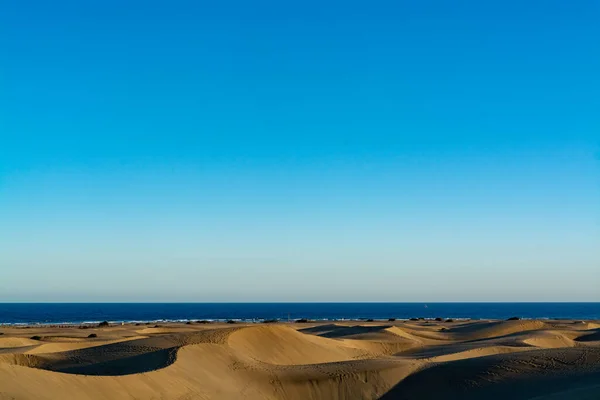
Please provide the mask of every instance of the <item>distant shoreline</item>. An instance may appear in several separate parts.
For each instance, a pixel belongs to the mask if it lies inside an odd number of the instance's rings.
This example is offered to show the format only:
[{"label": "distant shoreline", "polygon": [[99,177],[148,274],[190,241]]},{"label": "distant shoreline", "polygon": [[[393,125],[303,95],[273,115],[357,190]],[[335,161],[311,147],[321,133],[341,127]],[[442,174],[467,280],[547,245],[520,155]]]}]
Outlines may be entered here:
[{"label": "distant shoreline", "polygon": [[[123,326],[137,326],[166,325],[170,326],[191,325],[221,325],[231,323],[244,325],[263,324],[290,324],[297,325],[308,324],[345,323],[364,324],[409,323],[413,322],[424,323],[455,323],[478,322],[496,322],[507,321],[507,319],[481,318],[446,318],[441,321],[431,318],[392,318],[386,319],[315,319],[302,321],[300,320],[280,320],[258,319],[254,320],[232,319],[220,319],[204,320],[200,319],[184,320],[162,320],[140,321],[101,321],[67,322],[60,323],[52,322],[8,323],[0,323],[0,327],[7,328],[78,328],[85,329],[98,328],[101,323],[108,322],[108,327]],[[529,321],[586,323],[587,322],[599,322],[600,318],[596,319],[558,318],[519,318],[518,320],[525,321]]]},{"label": "distant shoreline", "polygon": [[292,321],[303,319],[322,322],[345,321],[386,321],[391,318],[399,320],[409,320],[413,318],[421,318],[425,321],[438,319],[469,320],[505,320],[512,317],[531,320],[600,320],[600,303],[387,303],[46,303],[42,304],[28,303],[0,303],[0,325],[64,325],[97,324],[105,320],[114,324],[126,323],[130,324],[141,323],[184,323],[197,320],[224,322],[231,320],[238,322],[259,323],[265,320]]}]

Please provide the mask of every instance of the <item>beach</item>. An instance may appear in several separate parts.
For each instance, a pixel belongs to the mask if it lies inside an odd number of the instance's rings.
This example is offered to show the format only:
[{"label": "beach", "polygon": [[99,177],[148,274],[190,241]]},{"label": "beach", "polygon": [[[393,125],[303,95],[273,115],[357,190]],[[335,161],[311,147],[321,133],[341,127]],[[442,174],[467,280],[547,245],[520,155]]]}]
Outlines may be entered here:
[{"label": "beach", "polygon": [[116,399],[453,399],[600,399],[600,321],[594,320],[440,320],[311,321],[260,323],[193,321],[186,323],[150,323],[27,326],[0,326],[0,399]]}]

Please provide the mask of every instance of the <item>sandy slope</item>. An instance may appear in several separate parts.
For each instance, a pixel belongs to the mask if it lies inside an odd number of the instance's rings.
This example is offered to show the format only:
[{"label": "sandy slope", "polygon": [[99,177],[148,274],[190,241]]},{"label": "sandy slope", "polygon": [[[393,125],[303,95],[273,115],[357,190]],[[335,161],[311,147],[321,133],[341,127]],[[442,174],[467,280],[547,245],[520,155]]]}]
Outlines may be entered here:
[{"label": "sandy slope", "polygon": [[[178,399],[377,399],[479,398],[494,399],[599,399],[600,394],[600,334],[597,322],[487,321],[447,323],[416,322],[313,324],[267,324],[246,326],[221,324],[191,325],[171,324],[160,327],[126,326],[81,330],[74,328],[0,328],[0,399]],[[98,337],[88,338],[89,333],[95,333]]]}]

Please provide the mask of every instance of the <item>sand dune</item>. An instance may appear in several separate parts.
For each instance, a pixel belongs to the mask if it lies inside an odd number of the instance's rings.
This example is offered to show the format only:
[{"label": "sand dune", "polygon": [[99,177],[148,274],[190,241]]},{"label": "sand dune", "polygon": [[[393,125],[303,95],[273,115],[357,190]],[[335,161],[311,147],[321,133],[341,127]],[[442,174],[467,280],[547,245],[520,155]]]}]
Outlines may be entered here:
[{"label": "sand dune", "polygon": [[456,340],[473,340],[486,339],[508,335],[527,331],[540,330],[546,328],[546,323],[541,321],[533,320],[526,320],[524,321],[497,321],[468,324],[455,328],[451,328],[448,332],[448,336]]},{"label": "sand dune", "polygon": [[536,347],[543,348],[554,348],[573,347],[577,345],[575,341],[560,332],[550,331],[546,331],[533,335],[523,340],[523,343]]},{"label": "sand dune", "polygon": [[234,351],[238,351],[253,359],[272,364],[283,365],[328,363],[369,357],[367,353],[351,346],[345,346],[343,342],[316,336],[305,335],[288,326],[258,326],[244,329],[231,334],[228,340],[228,344]]},{"label": "sand dune", "polygon": [[[125,326],[80,331],[74,328],[3,328],[0,338],[0,399],[159,399],[429,399],[485,398],[490,399],[592,399],[598,393],[600,378],[600,330],[593,325],[598,322],[480,321],[454,323],[414,322],[383,323],[289,324],[232,325],[222,324],[193,325],[171,324],[156,328]],[[97,337],[87,338],[90,332],[97,333]]]},{"label": "sand dune", "polygon": [[157,327],[153,327],[149,328],[146,328],[138,330],[135,332],[141,335],[148,335],[161,334],[170,333],[193,332],[199,329],[189,328],[175,328]]},{"label": "sand dune", "polygon": [[586,393],[585,388],[597,385],[600,377],[600,348],[567,348],[566,349],[536,350],[457,360],[431,366],[408,377],[397,385],[385,395],[383,399],[437,399],[443,392],[446,398],[481,399],[529,399],[536,396],[540,398],[566,391]]},{"label": "sand dune", "polygon": [[39,344],[32,349],[25,352],[27,354],[43,354],[70,351],[92,347],[103,346],[109,344],[139,339],[144,337],[140,336],[133,336],[135,337],[116,339],[88,339],[84,341],[76,342],[57,342],[43,343]]},{"label": "sand dune", "polygon": [[0,337],[0,349],[13,348],[29,346],[35,346],[39,345],[39,342],[35,340],[19,337]]},{"label": "sand dune", "polygon": [[523,348],[507,346],[491,346],[485,347],[477,348],[455,352],[450,353],[430,358],[429,360],[435,362],[444,362],[460,360],[474,358],[483,357],[491,355],[510,353],[522,351],[526,351]]}]

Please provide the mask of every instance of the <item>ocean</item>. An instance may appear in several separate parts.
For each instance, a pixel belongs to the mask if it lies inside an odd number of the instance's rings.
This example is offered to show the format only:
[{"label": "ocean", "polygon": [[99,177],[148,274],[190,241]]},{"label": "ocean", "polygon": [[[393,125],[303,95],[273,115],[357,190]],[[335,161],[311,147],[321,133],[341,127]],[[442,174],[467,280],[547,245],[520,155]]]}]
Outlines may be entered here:
[{"label": "ocean", "polygon": [[140,322],[206,320],[224,320],[259,321],[266,319],[293,320],[303,318],[313,320],[376,319],[387,320],[388,318],[407,319],[411,318],[504,319],[515,316],[527,319],[600,319],[600,303],[376,303],[371,303],[0,303],[0,324],[48,324],[96,322],[102,321],[117,322]]}]

